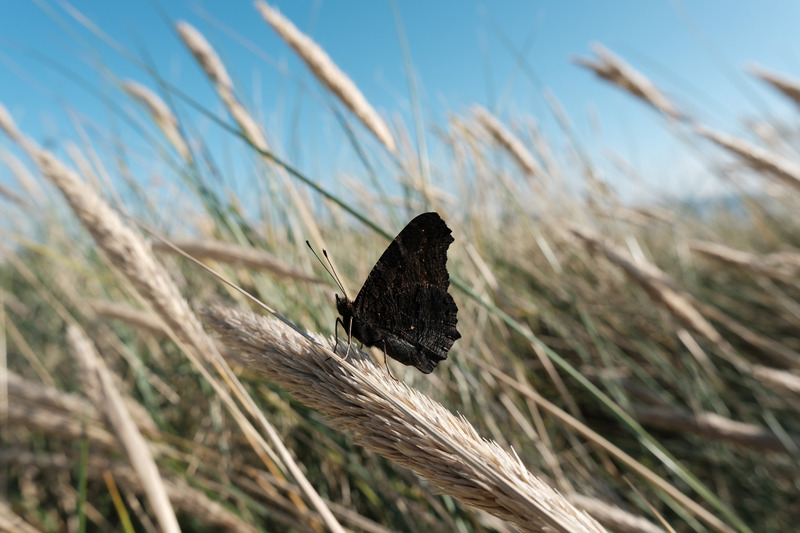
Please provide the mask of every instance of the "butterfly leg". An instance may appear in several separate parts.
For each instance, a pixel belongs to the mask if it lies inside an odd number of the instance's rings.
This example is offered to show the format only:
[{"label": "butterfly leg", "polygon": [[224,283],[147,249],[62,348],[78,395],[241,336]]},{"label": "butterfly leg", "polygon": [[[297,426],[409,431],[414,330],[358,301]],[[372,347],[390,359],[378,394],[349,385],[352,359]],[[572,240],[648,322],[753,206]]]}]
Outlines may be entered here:
[{"label": "butterfly leg", "polygon": [[341,322],[343,327],[344,327],[344,325],[339,317],[337,317],[335,323],[335,337],[334,342],[333,351],[335,354],[338,347],[338,327]]},{"label": "butterfly leg", "polygon": [[399,381],[392,373],[390,368],[388,364],[386,348],[386,342],[384,341],[383,351],[384,359],[384,365],[387,371],[389,376],[395,381],[399,382]]},{"label": "butterfly leg", "polygon": [[[350,321],[348,333],[348,344],[345,356],[345,360],[348,358],[350,349],[352,344],[352,329],[353,321],[351,317]],[[344,327],[344,323],[342,322],[343,327]]]},{"label": "butterfly leg", "polygon": [[[341,322],[343,329],[344,325],[340,317],[337,317],[335,323],[335,333],[334,344],[332,350],[335,355],[338,345],[338,327]],[[328,356],[325,361],[326,361],[330,359],[332,357]]]}]

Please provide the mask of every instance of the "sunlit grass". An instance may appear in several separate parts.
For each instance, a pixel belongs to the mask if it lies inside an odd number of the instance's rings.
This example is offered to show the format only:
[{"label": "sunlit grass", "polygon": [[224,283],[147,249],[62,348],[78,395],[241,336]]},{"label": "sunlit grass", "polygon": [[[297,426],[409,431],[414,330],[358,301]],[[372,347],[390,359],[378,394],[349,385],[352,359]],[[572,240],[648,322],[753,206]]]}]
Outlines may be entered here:
[{"label": "sunlit grass", "polygon": [[[720,205],[673,204],[631,207],[620,200],[584,157],[576,168],[536,130],[506,123],[482,107],[453,117],[433,136],[449,156],[424,173],[398,122],[393,133],[359,93],[328,57],[293,26],[284,37],[305,59],[324,87],[359,119],[378,144],[351,135],[352,148],[388,165],[365,170],[364,181],[328,188],[273,155],[269,135],[248,110],[223,62],[198,30],[179,22],[177,28],[228,112],[230,135],[253,151],[253,172],[264,181],[257,220],[215,180],[219,169],[172,108],[142,86],[166,84],[161,78],[121,83],[118,98],[140,103],[163,136],[158,142],[172,181],[189,187],[194,197],[163,206],[140,185],[132,195],[112,191],[95,153],[111,145],[85,143],[70,150],[70,160],[52,154],[16,126],[10,113],[0,106],[0,128],[26,161],[5,153],[2,159],[20,183],[17,190],[1,191],[7,214],[2,276],[4,376],[0,383],[0,459],[7,474],[0,503],[0,529],[19,523],[46,530],[75,529],[84,521],[97,530],[278,530],[433,531],[600,530],[586,514],[614,531],[698,530],[783,531],[799,522],[797,457],[800,445],[800,275],[797,154],[707,129],[671,102],[649,80],[603,48],[581,64],[653,107],[690,150],[705,140],[728,152],[723,172],[733,183],[745,173],[762,187]],[[329,344],[334,322],[333,286],[319,283],[323,273],[306,250],[305,240],[328,249],[352,297],[388,241],[414,214],[433,208],[443,216],[455,237],[448,260],[462,339],[429,377],[389,361],[401,384],[359,353],[348,363],[332,355]],[[200,259],[259,298],[285,321],[280,322],[150,236],[142,227],[166,231],[187,211],[192,240],[167,234]],[[756,70],[757,75],[792,98],[792,81]],[[566,178],[584,180],[585,196],[566,193]],[[709,172],[722,168],[722,155],[707,155]],[[261,6],[272,26],[288,22]],[[382,186],[367,178],[374,170]]]}]

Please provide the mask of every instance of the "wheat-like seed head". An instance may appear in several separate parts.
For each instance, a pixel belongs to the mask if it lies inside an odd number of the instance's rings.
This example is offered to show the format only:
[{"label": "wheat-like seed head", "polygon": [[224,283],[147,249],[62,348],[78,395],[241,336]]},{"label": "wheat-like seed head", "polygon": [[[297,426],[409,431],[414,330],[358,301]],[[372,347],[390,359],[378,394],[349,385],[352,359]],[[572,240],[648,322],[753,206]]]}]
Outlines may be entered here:
[{"label": "wheat-like seed head", "polygon": [[544,173],[541,167],[530,151],[526,148],[523,142],[499,121],[496,117],[483,107],[478,105],[473,105],[472,112],[480,124],[491,134],[493,138],[511,154],[525,173],[532,176],[542,176]]},{"label": "wheat-like seed head", "polygon": [[176,28],[180,36],[208,76],[217,84],[230,90],[234,89],[232,81],[219,57],[203,36],[193,26],[188,23],[181,21],[176,24]]},{"label": "wheat-like seed head", "polygon": [[256,6],[263,17],[284,40],[296,51],[319,81],[340,99],[391,153],[396,153],[396,144],[391,132],[383,120],[370,104],[352,80],[342,72],[324,50],[311,39],[296,28],[293,23],[286,18],[276,9],[262,1],[257,1]]},{"label": "wheat-like seed head", "polygon": [[153,120],[176,150],[183,158],[186,162],[190,162],[191,156],[188,145],[180,132],[177,118],[163,100],[147,87],[133,81],[128,80],[123,83],[123,88],[138,101],[145,106]]},{"label": "wheat-like seed head", "polygon": [[787,78],[756,65],[751,65],[746,68],[751,74],[767,82],[793,101],[796,105],[800,106],[800,82]]},{"label": "wheat-like seed head", "polygon": [[235,95],[232,81],[219,57],[211,46],[199,31],[186,22],[178,22],[176,27],[180,35],[201,66],[209,77],[214,83],[216,91],[243,132],[256,148],[264,152],[268,152],[270,147],[262,130],[253,119]]},{"label": "wheat-like seed head", "polygon": [[[261,152],[265,159],[269,159],[271,152],[266,135],[262,129],[235,95],[234,87],[224,66],[211,46],[199,32],[186,22],[178,22],[177,27],[179,32],[185,43],[214,83],[218,95],[241,130],[254,147]],[[315,218],[311,212],[307,201],[299,192],[286,169],[282,165],[277,165],[277,174],[292,200],[293,204],[311,236],[311,241],[321,248],[326,247]]]},{"label": "wheat-like seed head", "polygon": [[[669,430],[681,433],[698,435],[706,439],[712,439],[731,443],[763,452],[787,452],[786,443],[772,432],[756,425],[737,421],[711,412],[692,413],[677,409],[646,406],[631,406],[631,413],[644,425]],[[788,440],[794,440],[794,446],[800,446],[800,439],[788,436]]]},{"label": "wheat-like seed head", "polygon": [[176,24],[177,31],[202,68],[214,83],[217,92],[244,133],[256,148],[264,152],[268,152],[270,148],[263,131],[252,118],[235,95],[233,83],[224,65],[215,51],[199,31],[186,22],[181,21]]},{"label": "wheat-like seed head", "polygon": [[680,119],[684,118],[675,105],[646,77],[603,46],[596,44],[592,48],[598,59],[574,58],[574,62],[591,70],[599,77],[623,89],[642,101],[651,105],[671,118]]},{"label": "wheat-like seed head", "polygon": [[22,138],[21,134],[16,124],[8,110],[4,105],[0,104],[0,127],[13,141],[20,142]]},{"label": "wheat-like seed head", "polygon": [[351,432],[355,442],[415,471],[419,476],[432,482],[442,491],[514,524],[523,531],[602,531],[590,517],[573,508],[563,497],[527,470],[517,456],[480,437],[472,426],[462,417],[454,415],[437,402],[402,383],[394,380],[352,346],[349,363],[343,362],[321,343],[311,341],[277,319],[230,308],[212,307],[203,312],[205,323],[219,334],[225,344],[245,355],[256,370],[292,393],[296,399],[326,415],[333,427]]},{"label": "wheat-like seed head", "polygon": [[799,165],[763,148],[744,140],[725,133],[714,131],[701,125],[695,125],[694,129],[696,133],[712,141],[735,155],[743,162],[756,171],[763,172],[765,176],[773,176],[781,182],[800,192],[800,165]]},{"label": "wheat-like seed head", "polygon": [[771,254],[760,256],[753,253],[741,251],[719,243],[696,241],[690,241],[689,245],[690,249],[707,257],[729,265],[761,275],[767,276],[790,284],[794,283],[800,273],[800,256],[791,252]]}]

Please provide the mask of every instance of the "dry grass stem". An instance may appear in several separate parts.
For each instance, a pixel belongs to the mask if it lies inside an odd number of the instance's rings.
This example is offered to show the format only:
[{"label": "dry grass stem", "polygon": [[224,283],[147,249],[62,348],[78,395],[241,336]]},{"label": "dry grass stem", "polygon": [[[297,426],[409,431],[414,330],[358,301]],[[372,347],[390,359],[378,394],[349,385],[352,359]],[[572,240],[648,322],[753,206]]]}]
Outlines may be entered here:
[{"label": "dry grass stem", "polygon": [[760,351],[760,355],[767,358],[775,364],[784,367],[800,369],[800,353],[794,350],[785,343],[776,341],[767,336],[761,335],[733,319],[718,308],[695,300],[696,307],[702,314],[722,326],[735,335]]},{"label": "dry grass stem", "polygon": [[16,204],[25,211],[31,207],[26,200],[22,197],[11,190],[4,185],[0,183],[0,197],[4,197],[6,199],[10,202]]},{"label": "dry grass stem", "polygon": [[719,145],[735,155],[744,163],[755,171],[761,172],[766,176],[774,176],[782,183],[800,191],[800,166],[776,154],[742,139],[706,128],[700,125],[694,125],[695,132]]},{"label": "dry grass stem", "polygon": [[[668,87],[598,44],[575,60],[589,85],[609,86],[657,121],[666,132],[695,142],[682,145],[696,179],[670,183],[670,195],[652,178],[665,170],[655,161],[629,161],[612,145],[596,158],[606,124],[600,108],[577,122],[559,93],[541,90],[550,119],[541,125],[510,99],[508,117],[472,103],[456,111],[440,105],[410,132],[399,109],[384,114],[326,52],[271,0],[252,0],[249,13],[256,28],[311,77],[321,98],[306,121],[302,81],[289,79],[285,91],[263,102],[258,65],[248,86],[238,84],[242,50],[283,77],[287,67],[208,11],[190,14],[204,26],[165,20],[185,63],[212,89],[193,101],[184,98],[190,91],[147,69],[153,64],[61,0],[48,10],[73,48],[100,46],[148,72],[149,82],[95,61],[95,74],[63,64],[67,78],[106,95],[101,114],[18,67],[13,72],[62,103],[60,119],[31,136],[0,104],[0,172],[0,204],[7,207],[0,262],[0,473],[0,530],[113,530],[130,517],[135,530],[174,531],[180,526],[202,530],[387,533],[391,529],[437,533],[495,531],[785,531],[800,523],[795,463],[800,451],[800,160],[793,117],[768,110],[744,118],[745,135],[718,133],[697,120],[713,111],[698,100],[692,116]],[[373,230],[401,224],[422,210],[441,210],[456,238],[446,258],[463,336],[454,356],[430,377],[389,359],[394,376],[339,329],[339,346],[292,323],[332,325],[330,291],[320,290],[322,268],[299,243],[307,239],[317,251],[360,250],[382,240]],[[751,66],[752,81],[786,109],[800,113],[800,79]],[[352,256],[339,272],[347,281],[371,265]],[[149,228],[178,228],[184,235],[177,248]],[[221,296],[245,304],[231,310],[217,306]],[[267,302],[238,291],[255,286]],[[725,182],[701,188],[703,178]],[[261,117],[274,117],[278,134]],[[28,123],[42,114],[26,109]],[[21,66],[31,55],[19,49]]]},{"label": "dry grass stem", "polygon": [[191,163],[191,154],[188,145],[180,132],[178,120],[164,101],[148,88],[131,80],[123,82],[123,88],[133,97],[145,107],[156,124],[162,131],[167,139],[181,156],[187,163]]},{"label": "dry grass stem", "polygon": [[[179,479],[167,478],[164,483],[168,497],[175,507],[194,519],[212,528],[219,528],[224,531],[240,531],[250,533],[257,533],[258,529],[244,521],[224,506],[210,498],[200,490],[191,486]],[[72,472],[75,468],[75,458],[62,454],[37,454],[21,450],[4,451],[0,451],[0,465],[34,466],[39,469]],[[144,489],[138,476],[130,467],[95,456],[91,456],[88,462],[88,474],[91,480],[103,481],[105,473],[109,471],[117,483],[138,494],[144,494]]]},{"label": "dry grass stem", "polygon": [[573,59],[575,63],[591,70],[599,77],[621,88],[670,117],[676,119],[682,119],[682,115],[663,93],[648,79],[602,45],[596,44],[592,48],[598,59],[577,58]]},{"label": "dry grass stem", "polygon": [[652,470],[577,419],[546,399],[530,387],[505,374],[497,368],[475,357],[468,357],[469,360],[482,370],[496,378],[506,386],[516,390],[535,403],[537,407],[557,418],[561,424],[572,429],[600,448],[630,469],[643,479],[668,495],[690,512],[717,531],[730,532],[734,531],[697,501],[683,493],[678,488],[659,476]]},{"label": "dry grass stem", "polygon": [[[245,247],[234,244],[215,241],[205,240],[201,241],[174,241],[173,244],[178,248],[198,259],[209,259],[254,270],[267,270],[280,277],[317,284],[325,282],[316,277],[305,274],[268,252],[250,247]],[[175,254],[174,249],[161,242],[154,242],[153,247],[157,250]]]},{"label": "dry grass stem", "polygon": [[296,399],[326,415],[332,427],[351,432],[354,442],[378,453],[415,472],[449,494],[468,504],[514,524],[523,531],[603,531],[598,524],[569,505],[564,498],[529,472],[515,455],[510,454],[494,443],[482,439],[465,419],[453,415],[438,403],[402,383],[393,380],[352,347],[350,364],[342,364],[325,346],[311,342],[279,320],[232,309],[213,307],[204,312],[205,323],[219,333],[224,343],[248,356],[253,368],[292,393]]},{"label": "dry grass stem", "polygon": [[634,515],[620,508],[597,499],[575,493],[568,495],[568,500],[577,507],[587,512],[605,527],[616,533],[663,533],[664,530],[651,522],[639,516]]},{"label": "dry grass stem", "polygon": [[110,372],[90,341],[78,327],[70,325],[67,334],[73,354],[83,368],[87,385],[98,389],[88,388],[86,392],[90,395],[98,411],[103,412],[109,424],[115,431],[118,441],[124,450],[145,493],[162,531],[169,532],[179,532],[180,528],[165,487],[164,481],[159,472],[146,440],[139,431],[135,422],[126,408],[122,396],[117,389]]},{"label": "dry grass stem", "polygon": [[662,303],[680,322],[704,336],[716,345],[722,357],[737,368],[743,375],[751,375],[767,387],[776,387],[796,395],[800,390],[800,377],[789,372],[751,364],[741,357],[736,350],[714,327],[705,317],[703,313],[710,314],[718,321],[722,321],[727,327],[749,342],[771,352],[775,356],[784,364],[797,364],[797,354],[787,347],[777,346],[766,338],[749,334],[745,328],[712,307],[699,302],[685,291],[677,289],[665,273],[653,265],[640,260],[636,264],[620,250],[583,230],[572,228],[572,233],[579,237],[589,248],[601,251],[609,260],[620,267],[632,279],[638,283],[653,300]]},{"label": "dry grass stem", "polygon": [[81,397],[27,381],[9,371],[8,380],[8,394],[9,402],[7,414],[8,427],[18,426],[29,431],[38,431],[67,440],[89,439],[94,446],[101,446],[107,449],[114,449],[118,445],[112,434],[106,430],[104,421],[91,403]]},{"label": "dry grass stem", "polygon": [[743,371],[748,371],[750,366],[720,334],[697,309],[694,298],[683,290],[678,289],[665,273],[655,266],[642,260],[635,262],[623,251],[608,243],[603,239],[587,230],[572,227],[570,231],[582,241],[590,249],[601,252],[605,257],[624,271],[627,276],[638,284],[653,300],[662,304],[684,325],[701,334],[717,346],[721,354],[732,364]]},{"label": "dry grass stem", "polygon": [[795,396],[800,396],[800,378],[797,374],[772,368],[767,367],[760,365],[753,365],[753,371],[754,375],[767,386]]},{"label": "dry grass stem", "polygon": [[[688,243],[690,250],[728,265],[794,285],[799,271],[792,265],[777,258],[768,256],[762,259],[753,254],[734,249],[718,243],[692,241]],[[792,349],[784,343],[778,342],[766,336],[760,335],[731,318],[717,308],[700,302],[696,302],[697,306],[704,315],[717,322],[748,343],[761,350],[776,363],[785,366],[800,368],[800,353]]]},{"label": "dry grass stem", "polygon": [[[642,424],[675,431],[681,433],[688,433],[711,439],[727,442],[756,450],[778,452],[787,452],[786,445],[773,433],[757,426],[751,424],[735,421],[710,412],[695,414],[669,409],[650,407],[634,407],[631,412]],[[794,445],[800,449],[800,437],[793,437]]]},{"label": "dry grass stem", "polygon": [[321,47],[295,27],[293,23],[284,17],[279,11],[263,1],[257,1],[256,6],[262,16],[287,43],[303,60],[318,80],[343,102],[355,115],[370,132],[394,155],[397,151],[395,141],[388,127],[380,116],[373,108],[350,78],[345,75]]},{"label": "dry grass stem", "polygon": [[7,502],[1,499],[0,500],[0,530],[9,533],[39,533],[40,530],[27,522],[14,512]]},{"label": "dry grass stem", "polygon": [[727,264],[742,268],[758,274],[773,275],[777,274],[769,270],[761,261],[758,256],[754,254],[733,249],[720,243],[693,241],[688,243],[691,250],[698,252],[702,255],[716,259]]},{"label": "dry grass stem", "polygon": [[509,152],[524,172],[530,176],[543,176],[544,172],[539,164],[532,154],[525,146],[523,142],[507,128],[493,115],[487,109],[475,104],[472,108],[472,112],[478,121],[491,135],[495,140]]},{"label": "dry grass stem", "polygon": [[767,254],[765,258],[765,263],[772,267],[788,274],[792,277],[793,283],[796,282],[797,277],[800,277],[800,253],[784,251]]},{"label": "dry grass stem", "polygon": [[688,243],[691,250],[695,251],[705,256],[742,269],[778,280],[788,284],[795,284],[800,271],[800,255],[788,253],[768,254],[762,257],[755,254],[737,250],[723,244],[710,242],[692,241]]},{"label": "dry grass stem", "polygon": [[556,156],[548,140],[543,133],[535,120],[531,119],[527,121],[527,127],[535,150],[543,164],[543,171],[549,176],[557,179],[558,182],[562,182],[563,178]]},{"label": "dry grass stem", "polygon": [[[50,436],[62,442],[77,442],[87,438],[93,451],[89,465],[89,475],[91,479],[102,480],[103,473],[110,468],[117,481],[130,490],[141,494],[145,492],[145,487],[140,478],[132,469],[118,463],[111,463],[99,457],[107,457],[120,448],[120,444],[107,427],[107,421],[90,402],[79,396],[27,381],[13,373],[9,373],[9,398],[13,404],[7,426]],[[252,527],[199,490],[171,478],[164,478],[164,484],[170,501],[174,507],[212,526],[224,526],[236,531],[256,531]],[[43,469],[54,468],[70,472],[74,471],[77,459],[63,455],[37,455],[23,451],[4,450],[0,455],[0,465],[20,467],[29,464]]]},{"label": "dry grass stem", "polygon": [[104,301],[91,301],[90,304],[92,308],[96,313],[104,317],[120,320],[135,328],[144,330],[159,337],[169,337],[169,331],[161,319],[149,312],[136,309],[126,304]]},{"label": "dry grass stem", "polygon": [[[296,485],[287,482],[270,476],[263,471],[257,471],[246,477],[242,476],[235,479],[236,485],[260,496],[272,505],[271,514],[278,513],[278,509],[286,509],[284,522],[294,527],[297,527],[297,509],[292,506],[289,499],[284,496],[288,494],[295,498],[301,494]],[[356,510],[345,504],[338,503],[334,501],[326,501],[341,523],[355,531],[362,531],[366,533],[392,533],[393,530],[382,526],[376,522],[365,517]],[[304,519],[310,518],[309,514],[305,514]],[[281,492],[276,492],[274,488],[278,488]],[[265,482],[268,488],[264,489]]]},{"label": "dry grass stem", "polygon": [[45,199],[44,193],[26,166],[12,153],[4,149],[0,148],[0,159],[16,178],[19,183],[25,190],[31,200],[38,205],[43,203]]},{"label": "dry grass stem", "polygon": [[93,421],[100,423],[101,419],[99,414],[91,403],[81,396],[61,391],[52,386],[47,386],[35,383],[25,379],[11,371],[6,371],[4,376],[8,398],[14,398],[16,403],[54,411],[65,417],[70,416],[83,420]]},{"label": "dry grass stem", "polygon": [[[87,185],[72,171],[50,153],[42,149],[21,134],[4,107],[0,104],[0,128],[21,145],[37,163],[41,170],[61,191],[85,228],[89,231],[108,259],[133,285],[139,293],[157,312],[186,356],[209,383],[253,444],[255,450],[266,464],[273,462],[281,463],[291,474],[331,530],[339,532],[341,527],[308,481],[272,426],[257,408],[215,347],[173,282],[158,263],[144,240],[124,224],[113,210]],[[232,388],[248,411],[259,423],[262,431],[270,438],[270,447],[243,414],[229,393]],[[229,388],[228,389],[206,367],[210,362]]]},{"label": "dry grass stem", "polygon": [[[225,68],[216,53],[200,32],[186,22],[179,22],[176,26],[179,34],[190,51],[194,54],[201,66],[214,83],[218,95],[227,107],[229,112],[254,147],[262,153],[262,157],[269,161],[271,150],[264,132],[239,101],[234,92],[234,88]],[[277,165],[277,173],[281,180],[284,188],[291,198],[294,206],[308,231],[311,237],[311,241],[320,249],[325,249],[326,246],[307,201],[301,196],[284,167]]]}]

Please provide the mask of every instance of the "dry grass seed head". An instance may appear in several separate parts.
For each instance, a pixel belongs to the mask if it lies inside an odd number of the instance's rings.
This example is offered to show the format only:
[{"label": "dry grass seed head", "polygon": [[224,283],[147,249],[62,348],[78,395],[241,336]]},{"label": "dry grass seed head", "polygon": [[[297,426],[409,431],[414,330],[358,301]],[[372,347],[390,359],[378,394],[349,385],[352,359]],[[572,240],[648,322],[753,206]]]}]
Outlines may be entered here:
[{"label": "dry grass seed head", "polygon": [[[265,160],[270,160],[269,155],[271,151],[266,135],[262,129],[234,94],[234,87],[223,65],[211,46],[197,30],[185,22],[179,22],[177,26],[179,32],[187,46],[193,53],[210,78],[214,81],[217,94],[227,107],[229,112],[244,134],[254,147],[261,152]],[[287,170],[281,165],[277,165],[277,174],[311,236],[311,240],[320,248],[326,248],[325,244],[314,217],[309,208],[309,202],[301,196],[288,174]]]},{"label": "dry grass seed head", "polygon": [[574,58],[574,62],[591,70],[599,77],[606,80],[628,92],[637,98],[651,105],[671,118],[681,119],[682,115],[677,109],[652,82],[602,45],[596,44],[591,49],[599,59]]},{"label": "dry grass seed head", "polygon": [[525,146],[523,142],[500,122],[497,118],[484,108],[478,105],[473,105],[472,112],[480,124],[492,135],[495,140],[509,152],[525,173],[531,176],[541,176],[544,174],[541,167],[532,154]]},{"label": "dry grass seed head", "polygon": [[156,124],[162,131],[167,139],[186,162],[190,162],[191,156],[188,145],[180,132],[178,120],[163,100],[147,87],[130,80],[123,83],[123,88],[138,101],[143,104]]},{"label": "dry grass seed head", "polygon": [[199,31],[186,22],[181,21],[175,25],[179,34],[202,68],[213,82],[218,95],[226,105],[229,111],[245,135],[256,148],[263,152],[268,152],[270,147],[262,130],[253,119],[235,95],[232,81],[219,57],[211,46]]},{"label": "dry grass seed head", "polygon": [[279,11],[263,1],[257,1],[256,6],[263,17],[273,28],[297,53],[303,60],[319,81],[338,97],[392,154],[396,154],[396,144],[391,132],[383,120],[373,108],[352,80],[344,74],[323,49],[311,39],[296,28],[293,23],[283,16]]},{"label": "dry grass seed head", "polygon": [[791,187],[796,191],[800,191],[800,166],[772,152],[739,138],[723,133],[714,131],[701,125],[695,125],[694,129],[696,133],[706,138],[735,155],[748,166],[766,176],[772,176],[776,178],[782,183]]},{"label": "dry grass seed head", "polygon": [[204,312],[205,323],[220,334],[224,343],[246,355],[254,368],[291,393],[300,401],[329,417],[331,425],[339,429],[351,431],[355,442],[384,456],[428,479],[443,491],[469,504],[515,524],[525,531],[538,531],[549,527],[564,531],[600,531],[599,526],[587,516],[578,512],[555,491],[530,473],[515,455],[509,454],[495,443],[484,440],[464,418],[455,416],[438,403],[404,384],[391,379],[351,346],[350,364],[341,364],[321,342],[313,343],[279,320],[229,308],[213,307]]},{"label": "dry grass seed head", "polygon": [[800,82],[785,77],[769,71],[757,65],[751,65],[747,67],[748,72],[773,86],[787,97],[793,101],[796,105],[800,106]]},{"label": "dry grass seed head", "polygon": [[181,21],[176,24],[176,28],[181,38],[209,77],[217,84],[231,91],[233,90],[233,83],[218,55],[199,31],[187,22]]}]

